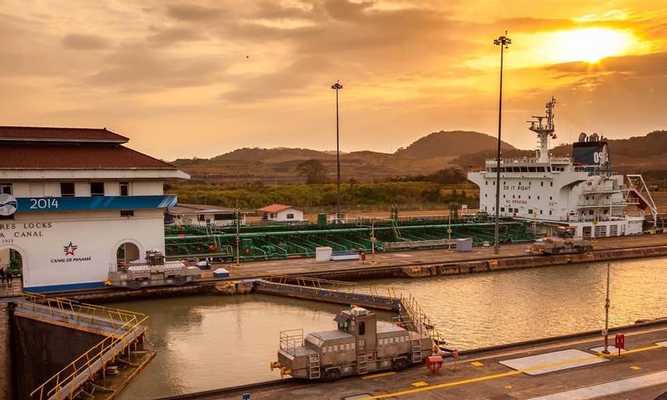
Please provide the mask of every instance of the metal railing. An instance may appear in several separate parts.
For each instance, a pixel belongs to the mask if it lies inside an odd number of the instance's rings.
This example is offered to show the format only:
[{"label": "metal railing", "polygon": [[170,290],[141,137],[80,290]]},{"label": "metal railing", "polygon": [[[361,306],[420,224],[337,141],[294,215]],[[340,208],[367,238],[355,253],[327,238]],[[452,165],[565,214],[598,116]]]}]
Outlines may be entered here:
[{"label": "metal railing", "polygon": [[290,354],[295,354],[296,349],[304,345],[304,334],[303,329],[294,329],[290,330],[285,330],[280,332],[280,349]]},{"label": "metal railing", "polygon": [[32,294],[26,294],[25,301],[16,305],[20,307],[40,313],[49,312],[53,315],[66,313],[77,320],[95,323],[111,324],[116,328],[114,333],[107,336],[94,346],[66,366],[31,392],[31,399],[38,400],[74,398],[83,384],[94,379],[97,373],[101,371],[131,344],[143,334],[144,329],[139,329],[148,318],[146,315],[125,310],[81,303],[67,299],[50,297]]}]

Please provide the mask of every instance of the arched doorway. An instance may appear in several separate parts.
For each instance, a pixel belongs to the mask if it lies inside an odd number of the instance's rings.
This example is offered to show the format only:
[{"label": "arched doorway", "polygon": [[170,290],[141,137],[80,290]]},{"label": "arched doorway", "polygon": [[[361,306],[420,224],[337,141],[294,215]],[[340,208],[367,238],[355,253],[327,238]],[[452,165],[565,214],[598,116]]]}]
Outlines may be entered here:
[{"label": "arched doorway", "polygon": [[126,267],[130,263],[136,261],[140,259],[140,251],[137,245],[131,242],[123,242],[118,248],[116,253],[117,263],[117,267]]},{"label": "arched doorway", "polygon": [[22,282],[24,267],[24,259],[21,253],[16,249],[9,247],[0,249],[0,267],[2,280],[0,280],[0,293],[10,291],[14,293],[20,292],[22,288]]}]

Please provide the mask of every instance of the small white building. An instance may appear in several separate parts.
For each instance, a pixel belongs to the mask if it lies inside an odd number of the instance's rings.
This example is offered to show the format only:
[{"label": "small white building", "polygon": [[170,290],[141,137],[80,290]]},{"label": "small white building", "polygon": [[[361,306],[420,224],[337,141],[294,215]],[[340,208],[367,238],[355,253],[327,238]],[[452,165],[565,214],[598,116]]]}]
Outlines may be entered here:
[{"label": "small white building", "polygon": [[55,291],[103,287],[110,271],[115,269],[119,263],[144,260],[146,250],[155,249],[164,252],[164,209],[176,205],[176,196],[164,195],[163,188],[165,180],[190,178],[172,165],[125,147],[129,139],[105,129],[18,127],[0,126],[0,264],[11,265],[22,273],[24,288],[29,291]]},{"label": "small white building", "polygon": [[262,214],[262,220],[266,221],[279,222],[304,222],[304,215],[303,211],[288,205],[280,204],[275,203],[257,210]]},{"label": "small white building", "polygon": [[[196,204],[180,204],[169,209],[167,213],[167,223],[172,223],[181,226],[185,225],[194,226],[218,226],[216,227],[233,226],[236,222],[236,209],[225,208]],[[246,213],[240,212],[240,224],[243,225],[246,223]]]}]

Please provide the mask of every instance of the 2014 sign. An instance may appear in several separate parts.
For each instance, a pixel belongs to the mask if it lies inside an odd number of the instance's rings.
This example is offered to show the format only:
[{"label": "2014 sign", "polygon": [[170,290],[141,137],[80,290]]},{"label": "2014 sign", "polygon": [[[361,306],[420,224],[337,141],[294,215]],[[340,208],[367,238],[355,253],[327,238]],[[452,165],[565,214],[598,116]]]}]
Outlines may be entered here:
[{"label": "2014 sign", "polygon": [[57,198],[38,198],[40,199],[33,198],[29,198],[30,204],[29,208],[32,210],[51,209],[56,209],[60,206]]}]

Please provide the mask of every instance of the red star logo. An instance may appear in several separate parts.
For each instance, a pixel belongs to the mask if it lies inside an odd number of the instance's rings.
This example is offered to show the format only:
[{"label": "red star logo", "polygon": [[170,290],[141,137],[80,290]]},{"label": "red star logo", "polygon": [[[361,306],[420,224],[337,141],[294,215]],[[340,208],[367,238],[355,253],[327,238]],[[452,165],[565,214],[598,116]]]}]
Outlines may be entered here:
[{"label": "red star logo", "polygon": [[66,256],[70,255],[73,256],[75,255],[75,250],[77,250],[78,246],[75,245],[70,241],[68,245],[64,246],[64,251]]}]

